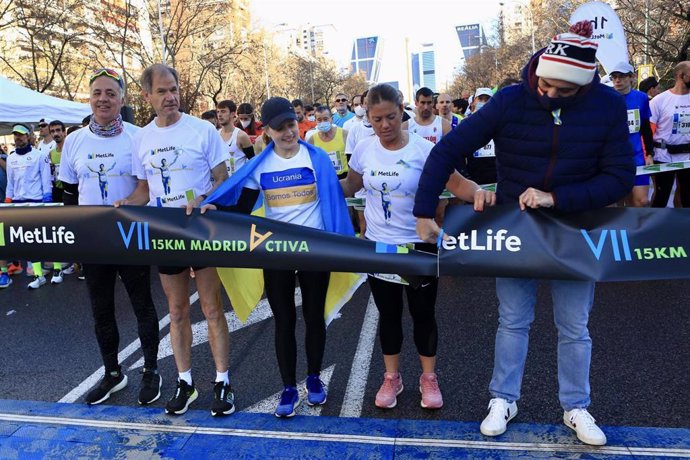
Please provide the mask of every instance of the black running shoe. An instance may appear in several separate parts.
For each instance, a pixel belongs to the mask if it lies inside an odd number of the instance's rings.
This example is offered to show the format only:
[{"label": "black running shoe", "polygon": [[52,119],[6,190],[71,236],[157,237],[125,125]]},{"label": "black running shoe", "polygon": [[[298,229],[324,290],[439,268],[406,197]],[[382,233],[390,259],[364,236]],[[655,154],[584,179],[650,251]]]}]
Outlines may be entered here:
[{"label": "black running shoe", "polygon": [[198,393],[193,384],[191,385],[187,384],[186,381],[178,379],[175,395],[170,399],[166,405],[165,410],[166,414],[179,415],[184,414],[188,409],[189,405],[197,399]]},{"label": "black running shoe", "polygon": [[160,390],[162,384],[162,380],[157,369],[144,369],[139,392],[138,403],[141,405],[148,405],[159,399],[161,395]]},{"label": "black running shoe", "polygon": [[211,408],[211,412],[212,416],[230,415],[235,412],[234,398],[234,394],[230,385],[223,382],[216,382],[214,385],[214,401]]},{"label": "black running shoe", "polygon": [[116,392],[126,387],[128,381],[127,376],[120,371],[114,371],[112,372],[106,372],[104,378],[99,382],[98,386],[89,392],[85,398],[85,402],[90,405],[97,405],[107,400],[111,394]]}]

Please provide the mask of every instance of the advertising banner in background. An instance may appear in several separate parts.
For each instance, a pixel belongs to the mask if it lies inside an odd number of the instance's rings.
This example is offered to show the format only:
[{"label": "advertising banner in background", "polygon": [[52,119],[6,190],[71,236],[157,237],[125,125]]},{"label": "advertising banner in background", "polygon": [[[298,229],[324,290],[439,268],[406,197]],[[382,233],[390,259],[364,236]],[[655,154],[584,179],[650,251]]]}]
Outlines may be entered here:
[{"label": "advertising banner in background", "polygon": [[586,20],[591,21],[593,28],[593,34],[592,39],[599,44],[596,56],[608,74],[613,66],[622,61],[629,62],[629,58],[625,33],[621,21],[610,5],[602,2],[595,1],[584,4],[575,10],[569,20],[571,25],[579,21]]}]

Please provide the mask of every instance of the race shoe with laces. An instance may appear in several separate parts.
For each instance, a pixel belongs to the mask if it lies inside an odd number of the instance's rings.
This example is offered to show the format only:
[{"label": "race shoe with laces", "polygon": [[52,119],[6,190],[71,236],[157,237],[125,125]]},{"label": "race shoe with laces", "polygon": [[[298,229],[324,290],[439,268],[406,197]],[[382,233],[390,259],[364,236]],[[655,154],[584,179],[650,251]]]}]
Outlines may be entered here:
[{"label": "race shoe with laces", "polygon": [[211,407],[211,415],[216,416],[229,415],[235,412],[234,394],[229,383],[217,382],[214,385],[214,400]]},{"label": "race shoe with laces", "polygon": [[85,398],[85,402],[90,405],[100,404],[109,398],[111,394],[121,390],[126,387],[128,381],[127,376],[120,371],[107,372],[107,370],[103,378],[95,388],[89,392]]},{"label": "race shoe with laces", "polygon": [[376,395],[375,404],[377,407],[386,409],[393,408],[397,405],[397,396],[401,394],[404,388],[401,377],[399,373],[394,373],[384,372],[384,380],[379,390]]},{"label": "race shoe with laces", "polygon": [[502,398],[494,398],[490,400],[488,407],[489,413],[480,425],[480,432],[486,436],[497,436],[503,434],[507,428],[507,423],[515,417],[518,411],[516,402],[509,402]]},{"label": "race shoe with laces", "polygon": [[138,403],[141,405],[147,405],[152,403],[159,399],[161,395],[160,389],[162,385],[162,380],[157,369],[148,369],[144,368],[142,372],[143,375],[139,390]]},{"label": "race shoe with laces", "polygon": [[75,264],[72,264],[61,270],[61,273],[64,275],[70,275],[75,273]]},{"label": "race shoe with laces", "polygon": [[292,386],[285,386],[280,398],[278,405],[275,411],[275,416],[281,418],[287,418],[292,417],[296,414],[296,410],[301,401],[297,389]]},{"label": "race shoe with laces", "polygon": [[438,383],[436,373],[423,373],[420,377],[421,408],[430,409],[440,409],[443,405],[443,398]]},{"label": "race shoe with laces", "polygon": [[584,443],[589,445],[602,446],[606,444],[607,440],[606,436],[600,428],[596,425],[596,421],[590,413],[585,408],[577,408],[569,411],[565,411],[563,417],[564,424],[575,431],[579,440]]},{"label": "race shoe with laces", "polygon": [[27,285],[28,289],[37,289],[41,286],[45,285],[46,283],[46,278],[43,276],[34,276],[34,280]]},{"label": "race shoe with laces", "polygon": [[198,393],[193,384],[189,385],[185,380],[178,379],[175,395],[170,399],[166,405],[165,410],[166,414],[179,415],[184,414],[188,409],[190,404],[194,402],[198,397]]},{"label": "race shoe with laces", "polygon": [[12,276],[20,274],[24,271],[21,265],[21,263],[13,264],[15,263],[10,263],[7,268],[7,271],[10,276]]},{"label": "race shoe with laces", "polygon": [[63,282],[64,278],[63,279],[64,274],[62,270],[61,270],[57,272],[53,272],[53,276],[51,278],[51,284],[60,284]]},{"label": "race shoe with laces", "polygon": [[1,274],[0,275],[0,289],[2,289],[6,288],[12,284],[12,280],[9,275],[8,273],[3,273]]},{"label": "race shoe with laces", "polygon": [[318,405],[324,405],[327,399],[327,395],[326,391],[324,387],[324,383],[320,380],[320,376],[317,374],[309,374],[306,381],[307,397],[307,404],[311,406]]}]

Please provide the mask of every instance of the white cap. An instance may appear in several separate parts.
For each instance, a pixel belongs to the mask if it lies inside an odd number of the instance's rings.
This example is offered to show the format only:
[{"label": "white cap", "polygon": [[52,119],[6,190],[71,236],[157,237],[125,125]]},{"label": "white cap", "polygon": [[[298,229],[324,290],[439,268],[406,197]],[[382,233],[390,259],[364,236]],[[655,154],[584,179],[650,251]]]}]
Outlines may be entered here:
[{"label": "white cap", "polygon": [[491,97],[494,95],[494,94],[491,88],[488,88],[485,87],[481,88],[477,88],[477,89],[474,95],[475,98],[479,96],[484,95]]},{"label": "white cap", "polygon": [[615,72],[619,73],[626,74],[634,73],[634,69],[632,65],[627,62],[622,61],[618,63],[614,66],[613,67],[609,73],[609,75],[610,75]]}]

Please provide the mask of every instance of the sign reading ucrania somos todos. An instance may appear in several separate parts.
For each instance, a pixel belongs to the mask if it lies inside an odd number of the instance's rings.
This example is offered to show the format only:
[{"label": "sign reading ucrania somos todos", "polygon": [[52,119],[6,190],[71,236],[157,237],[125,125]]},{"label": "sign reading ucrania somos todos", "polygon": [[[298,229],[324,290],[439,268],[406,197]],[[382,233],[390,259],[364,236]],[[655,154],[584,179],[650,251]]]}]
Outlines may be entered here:
[{"label": "sign reading ucrania somos todos", "polygon": [[57,208],[0,208],[0,259],[57,260],[76,260],[87,263],[228,267],[341,271],[346,272],[379,272],[394,269],[397,274],[437,275],[437,255],[340,235],[253,216],[214,211],[201,215],[198,210],[188,217],[182,209],[175,208],[82,206]]},{"label": "sign reading ucrania somos todos", "polygon": [[220,212],[186,216],[182,209],[135,207],[116,208],[106,207],[24,208],[0,209],[0,259],[77,260],[89,263],[122,263],[156,265],[184,265],[393,273],[405,275],[450,275],[524,277],[551,279],[590,279],[599,281],[689,278],[690,233],[681,230],[690,228],[690,209],[611,208],[565,216],[550,210],[520,211],[516,204],[485,209],[482,213],[475,213],[469,205],[450,208],[444,223],[445,238],[438,257],[406,248],[347,237],[252,216]]},{"label": "sign reading ucrania somos todos", "polygon": [[439,267],[440,275],[491,276],[554,279],[586,279],[602,281],[669,279],[689,278],[690,233],[682,230],[690,227],[690,209],[614,208],[608,208],[564,216],[550,210],[532,210],[522,211],[515,205],[490,208],[481,213],[474,212],[469,206],[457,206],[449,209],[444,222],[444,231],[447,236],[441,246]]}]

